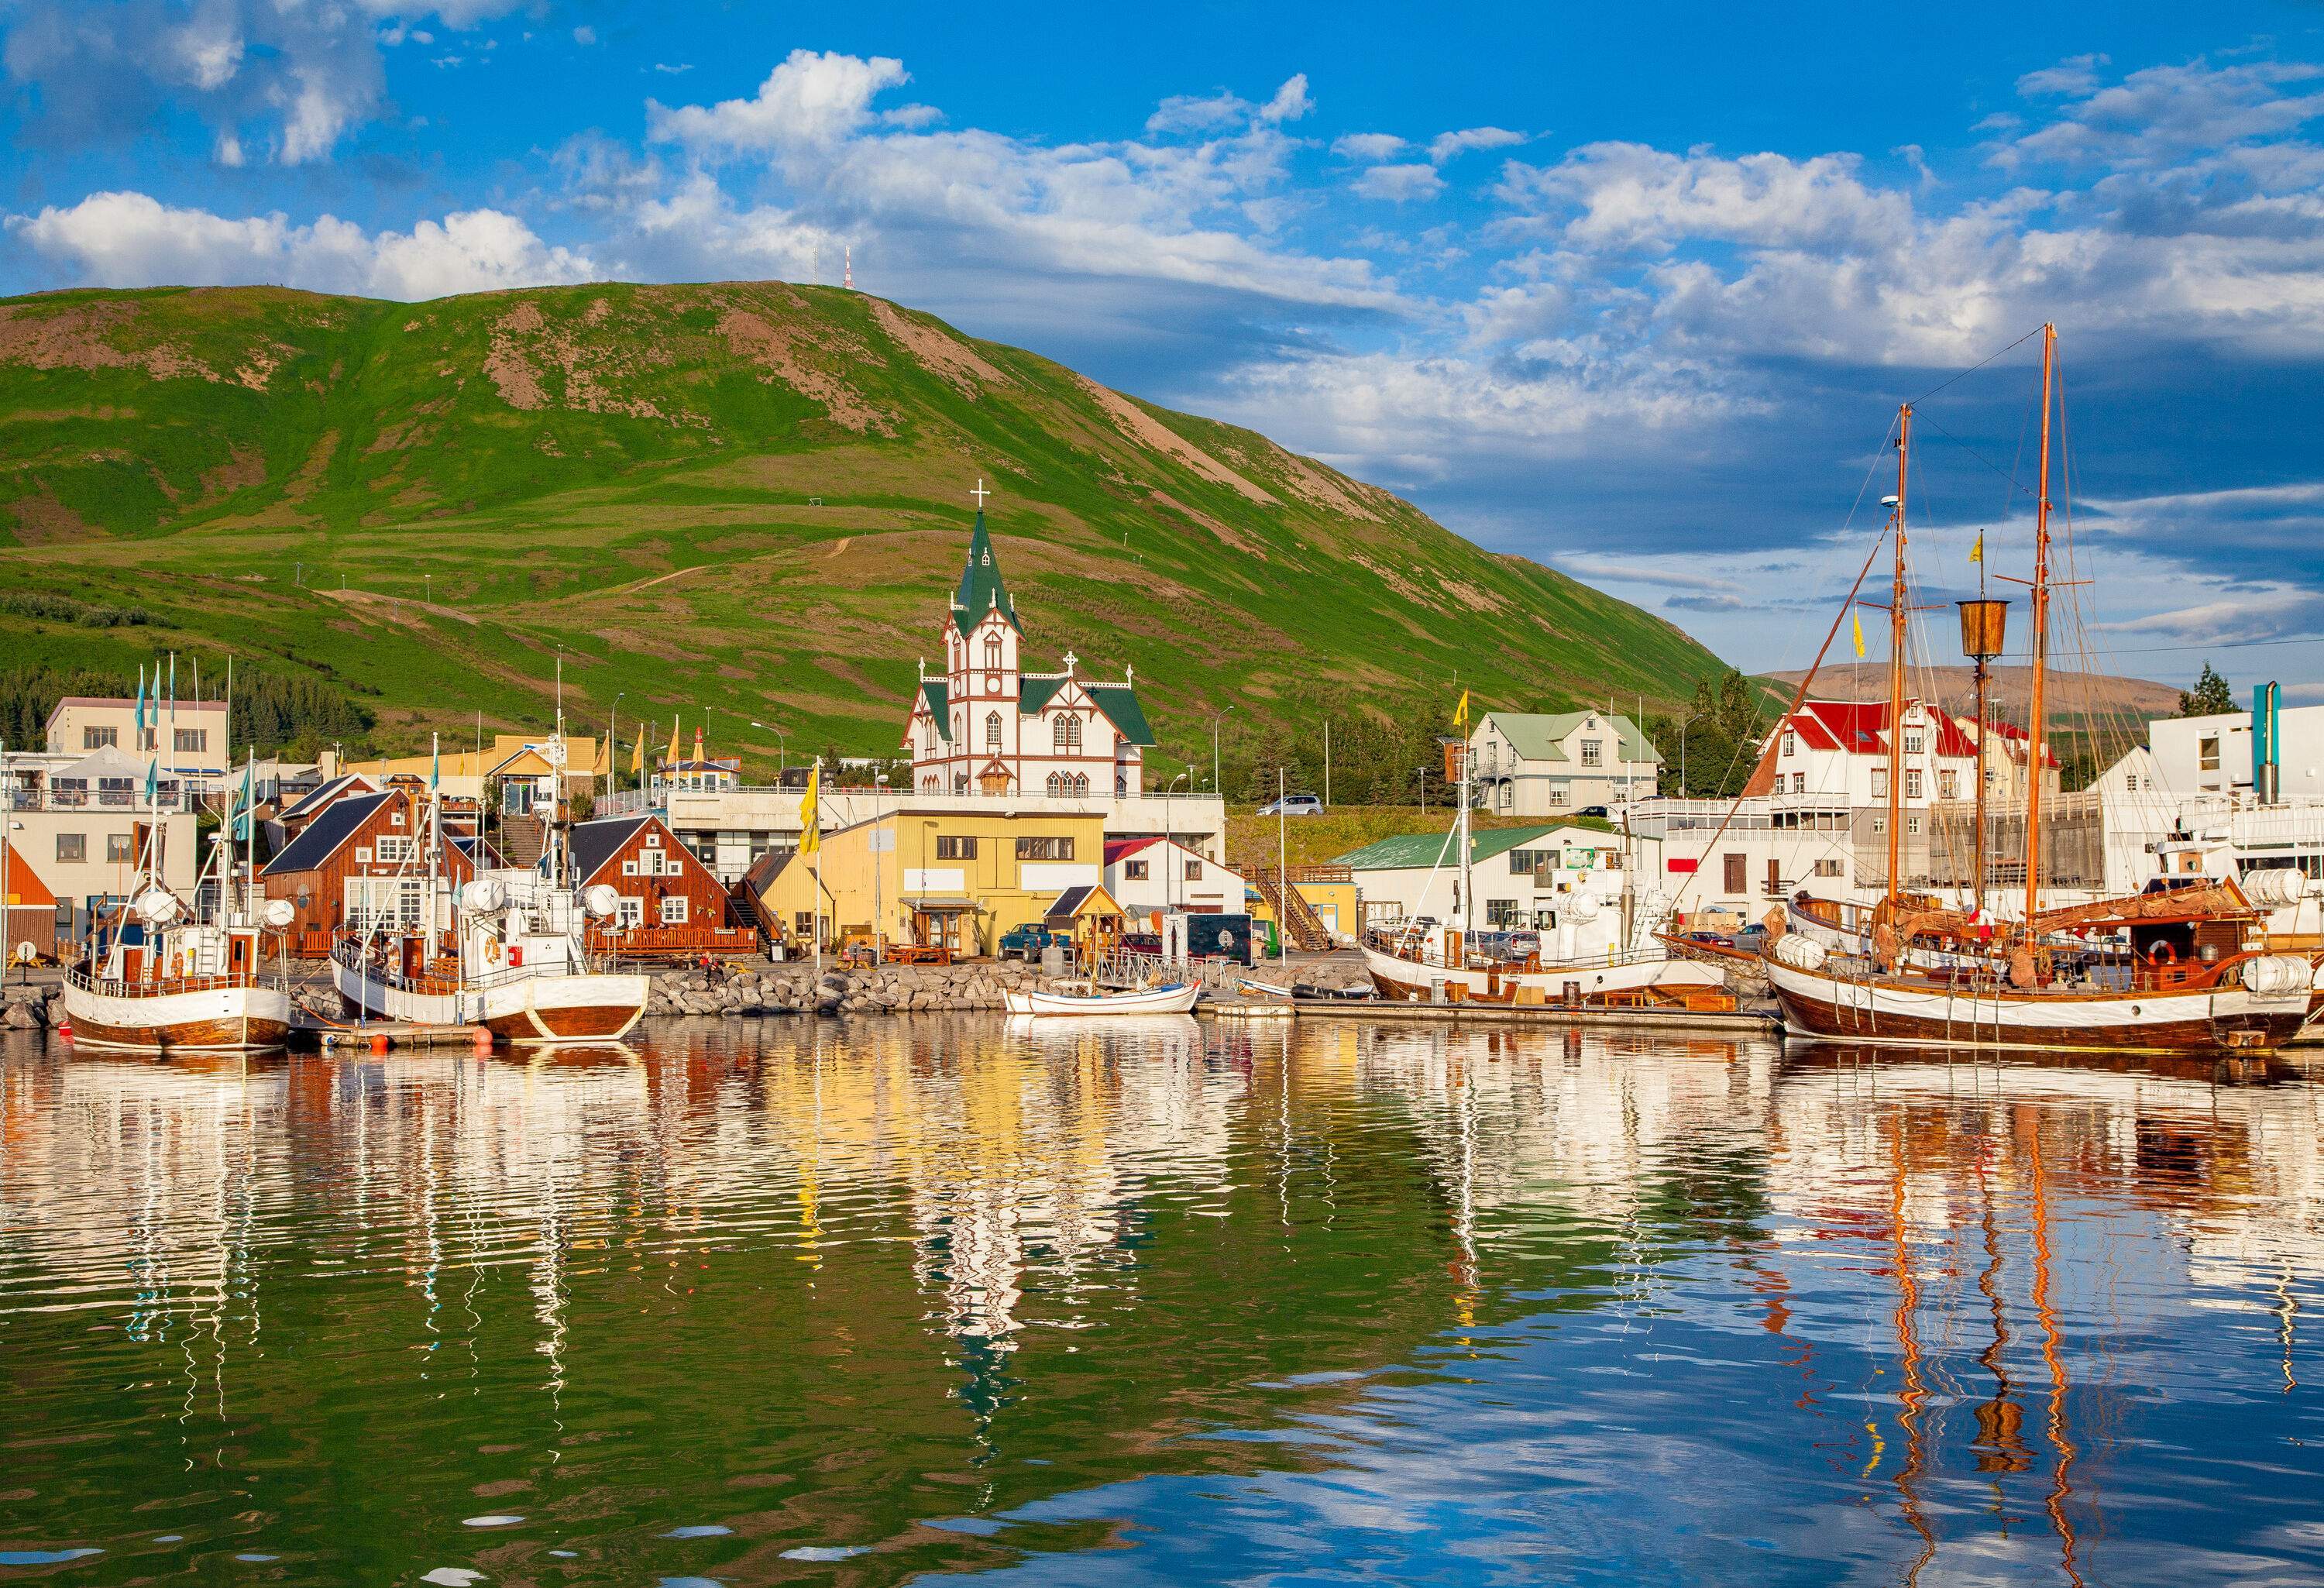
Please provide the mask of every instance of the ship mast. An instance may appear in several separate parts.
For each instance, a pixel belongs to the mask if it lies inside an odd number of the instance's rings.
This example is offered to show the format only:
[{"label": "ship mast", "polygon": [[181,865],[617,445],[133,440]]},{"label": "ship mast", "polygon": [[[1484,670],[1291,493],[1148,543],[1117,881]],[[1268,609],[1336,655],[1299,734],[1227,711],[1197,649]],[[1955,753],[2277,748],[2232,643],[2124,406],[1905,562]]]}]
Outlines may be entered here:
[{"label": "ship mast", "polygon": [[1901,842],[1904,768],[1903,717],[1905,679],[1904,658],[1908,616],[1906,503],[1909,440],[1913,409],[1908,402],[1900,407],[1897,448],[1897,482],[1892,524],[1895,557],[1891,611],[1891,642],[1888,726],[1887,897],[1892,902],[1901,898]]},{"label": "ship mast", "polygon": [[2027,742],[2027,791],[2025,851],[2025,932],[2029,947],[2035,941],[2041,840],[2039,825],[2044,752],[2044,697],[2049,587],[2052,427],[2055,343],[2054,324],[2045,323],[2043,328],[2043,385],[2034,562],[2031,587],[2031,621],[2030,698]]}]

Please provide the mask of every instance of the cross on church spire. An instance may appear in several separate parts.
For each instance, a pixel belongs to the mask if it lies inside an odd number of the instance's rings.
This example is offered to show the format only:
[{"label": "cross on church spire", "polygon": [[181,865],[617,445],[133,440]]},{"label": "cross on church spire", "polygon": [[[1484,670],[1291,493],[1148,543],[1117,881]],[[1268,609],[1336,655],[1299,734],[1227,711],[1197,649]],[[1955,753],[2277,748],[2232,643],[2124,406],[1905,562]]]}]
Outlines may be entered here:
[{"label": "cross on church spire", "polygon": [[982,511],[985,499],[991,494],[984,486],[980,475],[973,490],[970,494],[977,499],[980,512]]}]

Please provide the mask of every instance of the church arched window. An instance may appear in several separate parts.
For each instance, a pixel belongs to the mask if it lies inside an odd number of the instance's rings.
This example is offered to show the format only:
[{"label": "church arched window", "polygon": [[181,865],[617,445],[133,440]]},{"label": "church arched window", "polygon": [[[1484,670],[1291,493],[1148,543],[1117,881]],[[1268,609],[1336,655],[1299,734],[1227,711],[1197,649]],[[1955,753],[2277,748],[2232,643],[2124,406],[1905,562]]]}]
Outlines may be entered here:
[{"label": "church arched window", "polygon": [[985,667],[989,669],[1000,669],[1002,666],[1002,640],[996,634],[987,636],[985,642]]},{"label": "church arched window", "polygon": [[1082,724],[1077,716],[1067,715],[1056,719],[1053,725],[1053,744],[1055,752],[1059,754],[1077,753],[1082,746]]},{"label": "church arched window", "polygon": [[1052,771],[1047,777],[1046,785],[1047,795],[1052,798],[1058,798],[1063,794],[1065,780],[1062,774]]},{"label": "church arched window", "polygon": [[989,713],[985,720],[985,741],[987,751],[998,753],[1002,746],[1002,734],[1001,717],[998,712]]}]

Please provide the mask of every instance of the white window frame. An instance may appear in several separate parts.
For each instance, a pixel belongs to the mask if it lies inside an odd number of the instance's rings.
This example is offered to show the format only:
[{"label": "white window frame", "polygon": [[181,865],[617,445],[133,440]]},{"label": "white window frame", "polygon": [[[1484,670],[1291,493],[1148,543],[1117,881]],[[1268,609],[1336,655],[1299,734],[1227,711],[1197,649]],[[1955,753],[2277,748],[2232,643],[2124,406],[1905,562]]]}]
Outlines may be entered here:
[{"label": "white window frame", "polygon": [[690,902],[687,895],[672,893],[662,896],[659,902],[659,924],[665,926],[678,926],[687,924]]},{"label": "white window frame", "polygon": [[618,896],[615,921],[618,929],[635,929],[642,927],[644,919],[644,901],[641,896],[623,894]]}]

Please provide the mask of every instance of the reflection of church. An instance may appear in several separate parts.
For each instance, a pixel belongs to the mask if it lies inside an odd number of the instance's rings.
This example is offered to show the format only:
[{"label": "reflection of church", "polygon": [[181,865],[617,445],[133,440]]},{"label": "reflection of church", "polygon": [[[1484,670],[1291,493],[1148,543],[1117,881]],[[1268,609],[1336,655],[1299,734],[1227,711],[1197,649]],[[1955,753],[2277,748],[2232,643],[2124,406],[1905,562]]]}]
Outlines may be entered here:
[{"label": "reflection of church", "polygon": [[914,786],[918,792],[1105,799],[1142,793],[1142,751],[1155,743],[1130,676],[1116,683],[1088,679],[1070,651],[1059,673],[1027,672],[1020,664],[1022,629],[996,562],[981,509],[975,520],[966,563],[945,627],[945,666],[940,678],[923,672],[903,743],[914,763]]}]

